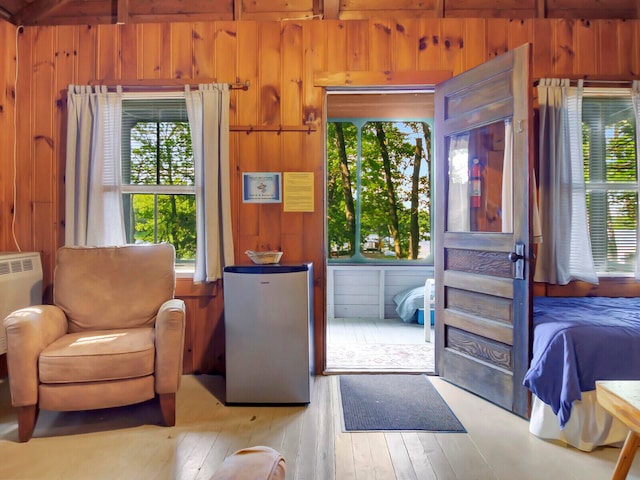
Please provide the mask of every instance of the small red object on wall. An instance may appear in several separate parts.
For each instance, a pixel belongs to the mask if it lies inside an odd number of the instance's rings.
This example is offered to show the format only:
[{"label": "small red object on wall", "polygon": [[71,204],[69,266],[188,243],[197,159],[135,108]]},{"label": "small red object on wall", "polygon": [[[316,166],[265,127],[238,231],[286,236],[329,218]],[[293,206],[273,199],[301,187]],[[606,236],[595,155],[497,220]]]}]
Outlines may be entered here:
[{"label": "small red object on wall", "polygon": [[482,196],[481,187],[481,166],[478,158],[473,158],[470,174],[470,206],[473,208],[479,208],[481,204],[481,194]]}]

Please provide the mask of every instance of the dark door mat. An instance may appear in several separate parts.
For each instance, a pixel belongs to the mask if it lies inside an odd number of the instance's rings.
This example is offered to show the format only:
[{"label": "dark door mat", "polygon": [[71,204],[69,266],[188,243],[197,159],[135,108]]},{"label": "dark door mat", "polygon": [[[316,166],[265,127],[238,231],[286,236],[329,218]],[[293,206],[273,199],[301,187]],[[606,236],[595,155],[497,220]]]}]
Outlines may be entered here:
[{"label": "dark door mat", "polygon": [[340,375],[340,391],[345,427],[346,431],[401,430],[458,433],[466,433],[465,429],[432,384],[426,375],[377,375]]}]

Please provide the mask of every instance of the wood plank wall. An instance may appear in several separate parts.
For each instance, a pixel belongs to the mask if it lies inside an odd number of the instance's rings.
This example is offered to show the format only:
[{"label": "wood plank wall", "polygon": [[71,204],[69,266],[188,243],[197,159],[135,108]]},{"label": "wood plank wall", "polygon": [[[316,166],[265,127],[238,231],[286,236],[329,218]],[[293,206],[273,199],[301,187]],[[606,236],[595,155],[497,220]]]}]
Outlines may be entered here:
[{"label": "wood plank wall", "polygon": [[[151,0],[131,2],[115,2],[104,0],[65,0],[63,9],[58,2],[39,2],[35,8],[10,8],[15,14],[12,23],[30,25],[53,25],[94,24],[211,21],[269,21],[322,19],[329,20],[360,20],[379,17],[408,18],[468,18],[569,19],[573,18],[592,19],[638,19],[640,15],[640,4],[635,0],[529,0],[501,0],[497,1],[477,0],[403,0],[392,4],[387,0],[260,0],[229,0],[203,1]],[[33,1],[26,1],[27,7],[33,7]]]},{"label": "wood plank wall", "polygon": [[14,110],[11,95],[13,89],[14,59],[15,50],[11,45],[12,32],[15,28],[6,22],[0,22],[0,43],[3,47],[0,54],[0,175],[0,245],[6,249],[10,244],[10,213],[11,205],[10,198],[11,192],[9,188],[12,183],[12,141],[14,137],[13,124],[10,120]]},{"label": "wood plank wall", "polygon": [[[27,27],[19,35],[18,59],[17,172],[16,236],[22,251],[36,250],[42,253],[46,288],[50,290],[54,251],[62,244],[64,228],[63,180],[65,145],[65,94],[68,84],[107,81],[136,82],[199,79],[222,82],[250,82],[248,91],[232,91],[231,123],[241,125],[304,125],[307,119],[314,119],[315,132],[235,132],[231,134],[233,217],[236,261],[245,262],[245,249],[283,249],[285,262],[313,261],[315,266],[316,369],[323,366],[325,293],[324,206],[323,89],[313,85],[316,72],[367,72],[376,78],[385,78],[380,72],[448,71],[455,75],[528,41],[533,44],[534,76],[584,76],[628,79],[640,75],[640,21],[596,20],[416,19],[396,21],[391,19],[338,21],[218,22],[41,27]],[[179,280],[177,294],[187,300],[189,314],[185,363],[186,372],[223,372],[224,350],[222,286],[193,286],[189,280]],[[0,208],[0,251],[18,251],[11,234],[13,199],[13,96],[15,68],[15,27],[0,20],[0,37],[3,47],[0,62]],[[311,213],[284,213],[281,205],[256,205],[240,203],[242,171],[297,171],[315,173],[315,212]]]}]

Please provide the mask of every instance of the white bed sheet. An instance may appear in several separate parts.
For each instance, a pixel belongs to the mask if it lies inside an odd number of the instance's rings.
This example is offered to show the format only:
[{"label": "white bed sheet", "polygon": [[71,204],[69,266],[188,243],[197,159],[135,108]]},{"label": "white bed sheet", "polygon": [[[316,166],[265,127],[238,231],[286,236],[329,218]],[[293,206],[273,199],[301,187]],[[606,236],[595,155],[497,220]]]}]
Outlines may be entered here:
[{"label": "white bed sheet", "polygon": [[564,429],[560,429],[559,421],[550,406],[541,401],[536,395],[532,395],[532,407],[529,430],[532,434],[547,440],[557,440],[581,450],[589,452],[600,446],[608,445],[620,447],[624,441],[629,430],[622,422],[612,416],[597,403],[595,390],[587,392],[582,392],[582,400],[577,400],[572,404],[571,415]]}]

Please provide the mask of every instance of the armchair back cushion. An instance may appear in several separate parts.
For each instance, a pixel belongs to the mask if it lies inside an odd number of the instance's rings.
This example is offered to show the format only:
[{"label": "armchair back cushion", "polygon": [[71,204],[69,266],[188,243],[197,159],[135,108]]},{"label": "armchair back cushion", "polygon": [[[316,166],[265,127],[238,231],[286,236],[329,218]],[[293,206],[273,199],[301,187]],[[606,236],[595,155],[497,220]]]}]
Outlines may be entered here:
[{"label": "armchair back cushion", "polygon": [[[163,244],[141,249],[137,246],[91,247],[61,247],[57,254],[54,275],[53,303],[61,308],[68,317],[68,333],[96,330],[149,327],[154,325],[158,310],[165,301],[173,298],[175,290],[175,251],[172,245]],[[135,262],[131,261],[135,255]]]}]

